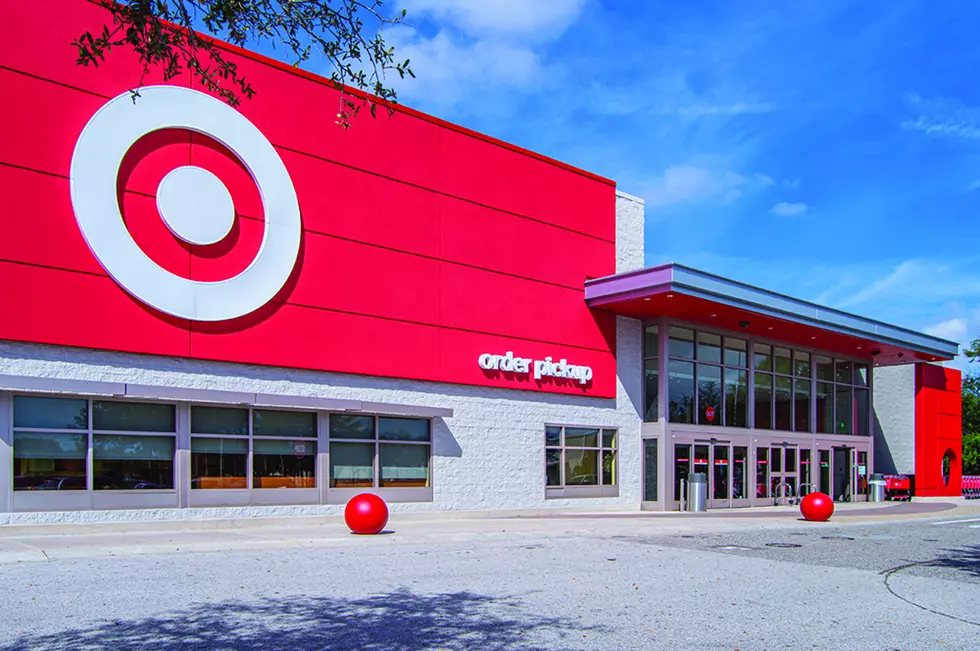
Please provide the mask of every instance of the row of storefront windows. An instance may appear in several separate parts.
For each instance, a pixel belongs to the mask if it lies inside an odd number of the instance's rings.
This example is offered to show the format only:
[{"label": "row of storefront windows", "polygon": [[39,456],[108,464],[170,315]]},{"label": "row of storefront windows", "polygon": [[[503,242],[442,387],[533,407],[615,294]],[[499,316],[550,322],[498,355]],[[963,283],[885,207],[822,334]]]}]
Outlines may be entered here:
[{"label": "row of storefront windows", "polygon": [[[750,342],[744,339],[670,325],[668,329],[667,372],[667,418],[669,422],[714,426],[749,427],[751,411],[753,426],[758,429],[836,434],[868,435],[871,398],[869,365],[766,343]],[[659,325],[646,327],[644,349],[645,381],[645,422],[655,422],[659,417],[659,396],[661,388]]]},{"label": "row of storefront windows", "polygon": [[[38,396],[15,396],[13,403],[14,490],[117,490],[174,489],[174,465],[177,433],[176,405]],[[230,489],[316,488],[317,412],[310,412],[196,405],[190,407],[190,488],[195,490]],[[389,488],[430,486],[430,420],[345,414],[329,414],[329,486],[333,488]],[[91,449],[91,473],[87,460]]]}]

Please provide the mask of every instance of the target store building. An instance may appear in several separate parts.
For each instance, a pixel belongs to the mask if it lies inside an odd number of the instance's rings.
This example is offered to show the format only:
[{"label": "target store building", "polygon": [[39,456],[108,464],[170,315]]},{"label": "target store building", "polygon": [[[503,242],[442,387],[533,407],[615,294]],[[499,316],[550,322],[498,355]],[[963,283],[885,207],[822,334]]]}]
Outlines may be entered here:
[{"label": "target store building", "polygon": [[233,47],[227,54],[258,92],[235,109],[202,91],[193,79],[149,74],[134,102],[129,91],[142,77],[137,60],[121,50],[96,70],[76,67],[72,39],[110,19],[101,7],[85,0],[56,0],[54,6],[15,0],[0,4],[2,23],[20,26],[0,42],[0,195],[0,523],[91,521],[336,513],[358,492],[376,492],[399,509],[678,509],[682,482],[692,471],[709,474],[709,507],[761,506],[787,495],[821,489],[841,499],[866,500],[868,475],[878,466],[908,472],[935,494],[958,491],[958,377],[931,363],[955,357],[957,344],[673,264],[643,268],[643,200],[617,191],[615,182],[403,107],[373,119],[364,114],[345,132],[333,123],[339,95],[326,80]]}]

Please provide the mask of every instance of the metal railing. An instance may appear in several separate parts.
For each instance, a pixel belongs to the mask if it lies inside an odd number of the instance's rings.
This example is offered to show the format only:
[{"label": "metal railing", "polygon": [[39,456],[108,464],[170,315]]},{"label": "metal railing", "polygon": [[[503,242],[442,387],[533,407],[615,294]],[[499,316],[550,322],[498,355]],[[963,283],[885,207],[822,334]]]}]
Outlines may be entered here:
[{"label": "metal railing", "polygon": [[793,486],[786,482],[780,482],[774,487],[773,494],[774,501],[773,505],[778,507],[780,498],[779,493],[781,487],[785,487],[787,492],[782,496],[790,498],[788,504],[793,504]]}]

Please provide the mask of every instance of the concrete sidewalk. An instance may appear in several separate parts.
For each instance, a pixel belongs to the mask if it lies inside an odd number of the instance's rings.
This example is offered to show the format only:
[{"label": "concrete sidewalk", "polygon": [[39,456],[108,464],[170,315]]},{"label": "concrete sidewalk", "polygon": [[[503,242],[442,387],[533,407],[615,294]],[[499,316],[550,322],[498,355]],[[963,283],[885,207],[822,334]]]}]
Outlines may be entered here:
[{"label": "concrete sidewalk", "polygon": [[[363,537],[350,534],[341,517],[214,520],[120,523],[92,525],[47,525],[0,527],[0,564],[75,558],[290,548],[308,548],[351,545],[390,546],[404,543],[451,542],[496,539],[525,539],[581,536],[692,535],[805,526],[818,527],[827,525],[802,521],[795,506],[714,511],[700,514],[648,512],[521,511],[394,513],[383,535]],[[831,524],[840,526],[929,518],[980,515],[980,503],[926,501],[909,503],[859,504],[839,504]]]}]

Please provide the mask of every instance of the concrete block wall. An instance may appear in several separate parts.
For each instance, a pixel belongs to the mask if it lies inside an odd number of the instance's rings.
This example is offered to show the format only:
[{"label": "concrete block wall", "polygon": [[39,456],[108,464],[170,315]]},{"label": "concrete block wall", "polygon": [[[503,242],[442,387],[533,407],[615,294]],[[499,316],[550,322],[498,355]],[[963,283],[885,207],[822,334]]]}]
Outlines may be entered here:
[{"label": "concrete block wall", "polygon": [[915,474],[915,365],[907,365],[875,368],[873,375],[874,437],[874,471],[889,474]]}]

